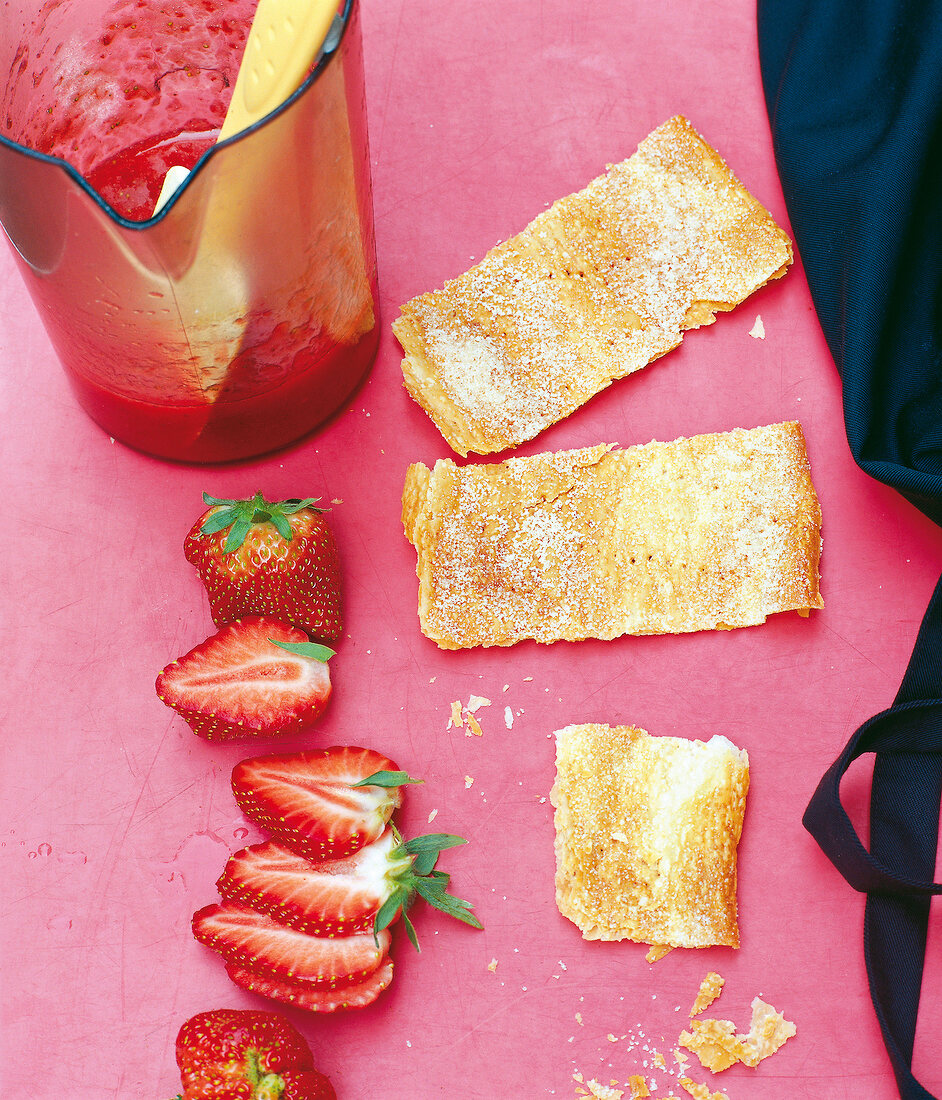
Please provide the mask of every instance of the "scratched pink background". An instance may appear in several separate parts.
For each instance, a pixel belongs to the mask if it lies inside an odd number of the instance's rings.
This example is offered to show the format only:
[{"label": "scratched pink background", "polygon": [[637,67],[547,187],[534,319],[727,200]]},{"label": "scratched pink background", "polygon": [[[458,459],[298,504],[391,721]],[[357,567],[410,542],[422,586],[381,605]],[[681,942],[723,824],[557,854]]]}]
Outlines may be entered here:
[{"label": "scratched pink background", "polygon": [[[818,778],[859,723],[892,701],[942,561],[942,534],[905,502],[855,469],[843,435],[839,382],[816,324],[801,266],[640,375],[615,386],[520,452],[615,441],[623,445],[798,417],[804,428],[824,516],[823,612],[738,632],[461,653],[440,652],[418,632],[413,552],[399,526],[399,493],[407,464],[446,456],[447,445],[400,385],[398,348],[387,327],[401,301],[458,273],[559,196],[579,188],[673,113],[685,113],[780,220],[785,218],[759,82],[751,2],[468,4],[418,0],[363,0],[363,17],[384,334],[374,373],[342,414],[314,438],[262,462],[209,470],[163,464],[113,443],[77,409],[7,252],[0,250],[0,462],[4,471],[3,638],[5,692],[1,804],[3,1081],[27,1081],[32,1100],[161,1100],[177,1092],[173,1038],[189,1014],[213,1007],[265,1006],[231,986],[218,959],[189,936],[190,913],[216,897],[213,884],[230,852],[259,836],[245,824],[227,788],[231,765],[253,749],[205,745],[154,696],[155,672],[212,630],[203,592],[180,547],[206,489],[214,494],[320,495],[341,500],[332,513],[346,569],[348,633],[333,664],[335,700],[305,744],[370,743],[427,782],[409,792],[405,829],[444,828],[471,841],[442,861],[487,926],[479,933],[420,912],[421,957],[399,938],[393,989],[362,1014],[323,1019],[293,1014],[344,1100],[574,1096],[573,1072],[623,1083],[655,1049],[671,1050],[702,974],[716,968],[729,979],[717,1013],[742,1022],[759,991],[798,1024],[798,1037],[756,1070],[732,1069],[719,1080],[733,1100],[889,1100],[896,1092],[868,999],[860,943],[863,907],[803,831],[799,818]],[[753,783],[741,853],[742,949],[672,954],[651,968],[640,945],[584,943],[553,905],[552,730],[579,721],[635,722],[654,733],[704,738],[721,731],[751,753]],[[942,1026],[938,913],[933,914],[921,1037]],[[481,739],[446,730],[451,700],[490,696]],[[917,1040],[917,1065],[929,1089],[942,1089],[930,1039]],[[863,766],[845,784],[854,807],[867,795]],[[767,339],[748,336],[760,313]]]}]

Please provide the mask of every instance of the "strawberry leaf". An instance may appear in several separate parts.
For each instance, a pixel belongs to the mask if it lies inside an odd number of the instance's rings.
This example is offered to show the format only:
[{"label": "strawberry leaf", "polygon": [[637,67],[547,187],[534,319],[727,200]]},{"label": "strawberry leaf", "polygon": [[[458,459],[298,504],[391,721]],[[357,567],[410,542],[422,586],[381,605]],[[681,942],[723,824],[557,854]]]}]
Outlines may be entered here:
[{"label": "strawberry leaf", "polygon": [[376,786],[384,788],[391,788],[409,784],[423,784],[424,780],[414,779],[403,771],[379,771],[352,784],[353,787],[370,786]]},{"label": "strawberry leaf", "polygon": [[374,940],[378,933],[390,925],[401,908],[405,908],[409,893],[409,889],[403,885],[392,892],[376,913],[374,920]]},{"label": "strawberry leaf", "polygon": [[412,869],[415,875],[420,876],[427,876],[433,871],[438,858],[439,852],[430,850],[416,855],[412,864]]},{"label": "strawberry leaf", "polygon": [[252,525],[251,521],[240,516],[231,526],[223,547],[224,553],[230,553],[239,548],[242,544]]},{"label": "strawberry leaf", "polygon": [[269,515],[269,519],[273,524],[283,538],[289,541],[292,539],[292,529],[287,519],[283,513],[277,510],[272,510]]},{"label": "strawberry leaf", "polygon": [[417,952],[421,952],[416,932],[414,926],[405,911],[402,918],[407,936]]},{"label": "strawberry leaf", "polygon": [[466,844],[468,842],[463,838],[448,834],[427,834],[411,839],[401,847],[409,854],[418,854],[431,851],[438,852]]},{"label": "strawberry leaf", "polygon": [[202,533],[209,535],[230,527],[238,517],[238,512],[236,508],[232,507],[222,507],[219,511],[214,513],[205,520],[201,528]]},{"label": "strawberry leaf", "polygon": [[[285,515],[289,515],[316,504],[320,498],[309,498],[303,499],[293,498],[280,502],[277,506],[281,513]],[[315,511],[322,512],[322,509],[314,509]]]},{"label": "strawberry leaf", "polygon": [[437,881],[418,877],[415,881],[415,888],[419,895],[431,905],[440,911],[478,929],[484,928],[481,922],[469,911],[472,907],[470,903],[449,894],[445,891],[444,885]]},{"label": "strawberry leaf", "polygon": [[283,642],[269,637],[268,641],[282,649],[304,657],[311,658],[320,662],[325,663],[335,655],[336,651],[322,644],[309,642],[297,643]]}]

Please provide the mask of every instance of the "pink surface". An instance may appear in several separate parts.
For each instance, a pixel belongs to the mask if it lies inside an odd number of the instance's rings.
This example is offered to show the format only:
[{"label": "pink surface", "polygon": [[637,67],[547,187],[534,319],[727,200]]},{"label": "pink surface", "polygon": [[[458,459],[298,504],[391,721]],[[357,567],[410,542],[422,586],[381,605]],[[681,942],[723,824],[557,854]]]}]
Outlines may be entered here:
[{"label": "pink surface", "polygon": [[[752,4],[739,0],[710,5],[632,3],[481,5],[365,0],[363,14],[384,333],[373,375],[342,414],[312,440],[252,465],[205,469],[166,465],[113,443],[78,410],[8,254],[0,252],[0,385],[3,395],[5,692],[2,791],[3,1078],[37,1100],[171,1097],[178,1089],[172,1042],[187,1016],[212,1007],[273,1007],[238,991],[189,931],[191,912],[216,898],[214,884],[229,853],[258,837],[234,805],[227,782],[232,765],[257,747],[205,745],[155,697],[155,672],[212,631],[205,595],[181,548],[204,489],[216,495],[320,495],[329,501],[345,567],[347,632],[332,666],[336,694],[320,726],[296,744],[366,743],[427,781],[408,792],[405,831],[442,828],[471,841],[441,861],[486,924],[481,933],[419,911],[420,956],[398,935],[393,988],[362,1014],[323,1019],[292,1012],[343,1100],[574,1096],[574,1071],[607,1083],[640,1072],[656,1076],[664,1096],[673,1078],[652,1070],[650,1047],[670,1055],[702,975],[718,969],[728,980],[715,1014],[743,1023],[758,992],[798,1024],[798,1036],[756,1070],[732,1069],[715,1081],[735,1100],[889,1098],[897,1095],[867,994],[860,940],[863,909],[799,823],[816,781],[858,724],[892,701],[942,561],[942,534],[904,501],[854,468],[843,433],[839,381],[818,329],[800,266],[711,328],[688,334],[682,348],[520,449],[522,454],[606,441],[628,444],[795,418],[803,423],[824,518],[823,612],[737,632],[442,653],[418,631],[414,555],[399,526],[399,495],[407,464],[446,456],[449,448],[400,385],[398,347],[387,327],[401,301],[458,273],[556,198],[583,185],[673,113],[685,113],[778,219],[785,221],[759,82]],[[705,738],[720,731],[751,753],[752,783],[740,861],[741,950],[675,951],[651,967],[641,945],[585,943],[555,909],[553,890],[553,730],[580,721],[638,724],[655,733]],[[942,1024],[938,914],[934,914],[916,1065],[928,1089],[942,1090],[931,1037]],[[452,700],[486,695],[481,739],[446,729]],[[867,796],[862,766],[844,784],[855,807]],[[767,339],[748,336],[760,313]]]}]

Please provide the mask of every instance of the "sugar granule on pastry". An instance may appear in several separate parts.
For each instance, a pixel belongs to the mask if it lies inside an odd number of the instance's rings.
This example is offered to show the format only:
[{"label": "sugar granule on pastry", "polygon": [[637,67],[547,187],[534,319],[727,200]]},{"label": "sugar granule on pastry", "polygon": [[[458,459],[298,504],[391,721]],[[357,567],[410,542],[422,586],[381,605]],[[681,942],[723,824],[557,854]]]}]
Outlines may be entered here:
[{"label": "sugar granule on pastry", "polygon": [[605,445],[460,467],[448,460],[410,466],[404,486],[402,516],[404,531],[417,553],[419,623],[424,634],[445,649],[511,644],[530,638],[544,642],[734,628],[760,624],[775,613],[823,607],[819,589],[820,511],[800,425],[791,422],[618,449]]},{"label": "sugar granule on pastry", "polygon": [[695,1000],[689,1014],[691,1018],[704,1010],[720,996],[726,980],[716,972],[709,972],[702,981]]},{"label": "sugar granule on pastry", "polygon": [[[559,912],[578,926],[586,939],[621,940],[688,948],[720,945],[738,947],[736,851],[742,828],[749,777],[748,756],[723,736],[714,736],[707,742],[670,737],[654,737],[639,728],[598,725],[569,726],[556,732],[557,774],[550,796],[555,809],[556,895]],[[628,842],[613,839],[613,832],[623,833]]]},{"label": "sugar granule on pastry", "polygon": [[750,1029],[747,1034],[736,1036],[746,1050],[742,1060],[749,1066],[756,1066],[759,1062],[777,1051],[787,1040],[795,1035],[797,1031],[796,1025],[788,1020],[770,1005],[757,996],[752,1003],[752,1017]]},{"label": "sugar granule on pastry", "polygon": [[680,344],[685,330],[712,323],[716,312],[732,309],[767,282],[782,276],[793,259],[790,241],[761,204],[738,182],[720,156],[678,115],[650,133],[632,156],[537,216],[520,234],[490,250],[478,265],[438,289],[405,303],[392,327],[405,352],[402,365],[405,386],[458,454],[491,454],[522,443],[575,410],[612,382],[635,372]]}]

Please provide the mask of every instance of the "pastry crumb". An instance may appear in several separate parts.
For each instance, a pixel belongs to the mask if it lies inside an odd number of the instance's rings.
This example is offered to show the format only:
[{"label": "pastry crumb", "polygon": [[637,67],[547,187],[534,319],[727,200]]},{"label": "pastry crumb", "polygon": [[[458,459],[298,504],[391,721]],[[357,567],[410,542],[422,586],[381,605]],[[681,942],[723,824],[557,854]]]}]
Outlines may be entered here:
[{"label": "pastry crumb", "polygon": [[512,729],[514,720],[513,712],[511,706],[505,706],[504,713],[504,717],[505,725],[508,730]]},{"label": "pastry crumb", "polygon": [[673,949],[668,945],[651,945],[645,957],[646,961],[651,964],[655,963],[664,957]]},{"label": "pastry crumb", "polygon": [[732,1021],[715,1019],[701,1019],[691,1022],[692,1031],[682,1031],[679,1040],[680,1044],[698,1056],[701,1066],[715,1073],[721,1072],[735,1063],[746,1061],[747,1050],[741,1039],[737,1037],[735,1026]]},{"label": "pastry crumb", "polygon": [[652,1096],[642,1075],[631,1075],[628,1080],[628,1084],[631,1090],[631,1096],[632,1100],[640,1100]]},{"label": "pastry crumb", "polygon": [[753,1068],[762,1060],[772,1055],[790,1038],[796,1034],[797,1029],[795,1024],[787,1020],[769,1004],[757,996],[752,1003],[752,1017],[750,1030],[747,1034],[736,1036],[747,1052],[741,1060]]},{"label": "pastry crumb", "polygon": [[726,980],[719,974],[715,972],[709,972],[702,981],[695,1000],[689,1014],[691,1018],[697,1015],[711,1004],[719,997]]},{"label": "pastry crumb", "polygon": [[680,1079],[679,1084],[696,1100],[729,1100],[729,1097],[724,1093],[720,1091],[712,1092],[708,1086],[702,1083],[697,1082],[685,1077]]},{"label": "pastry crumb", "polygon": [[470,789],[474,782],[473,776],[466,775],[464,777],[464,785],[466,789]]},{"label": "pastry crumb", "polygon": [[463,724],[462,707],[461,702],[456,700],[451,702],[451,714],[447,729],[456,728],[462,728]]},{"label": "pastry crumb", "polygon": [[469,713],[473,714],[482,707],[491,706],[491,699],[484,697],[471,694],[466,709]]},{"label": "pastry crumb", "polygon": [[432,822],[438,814],[438,809],[432,809],[429,814],[427,820],[428,824]]},{"label": "pastry crumb", "polygon": [[492,960],[488,963],[487,968],[491,973],[495,973],[498,965],[498,961],[496,958],[492,958]]},{"label": "pastry crumb", "polygon": [[764,324],[760,315],[757,315],[755,322],[752,328],[749,332],[750,336],[757,339],[765,339],[765,329]]},{"label": "pastry crumb", "polygon": [[469,712],[465,712],[465,717],[467,725],[467,729],[468,733],[479,737],[483,735],[483,730],[473,713]]}]

